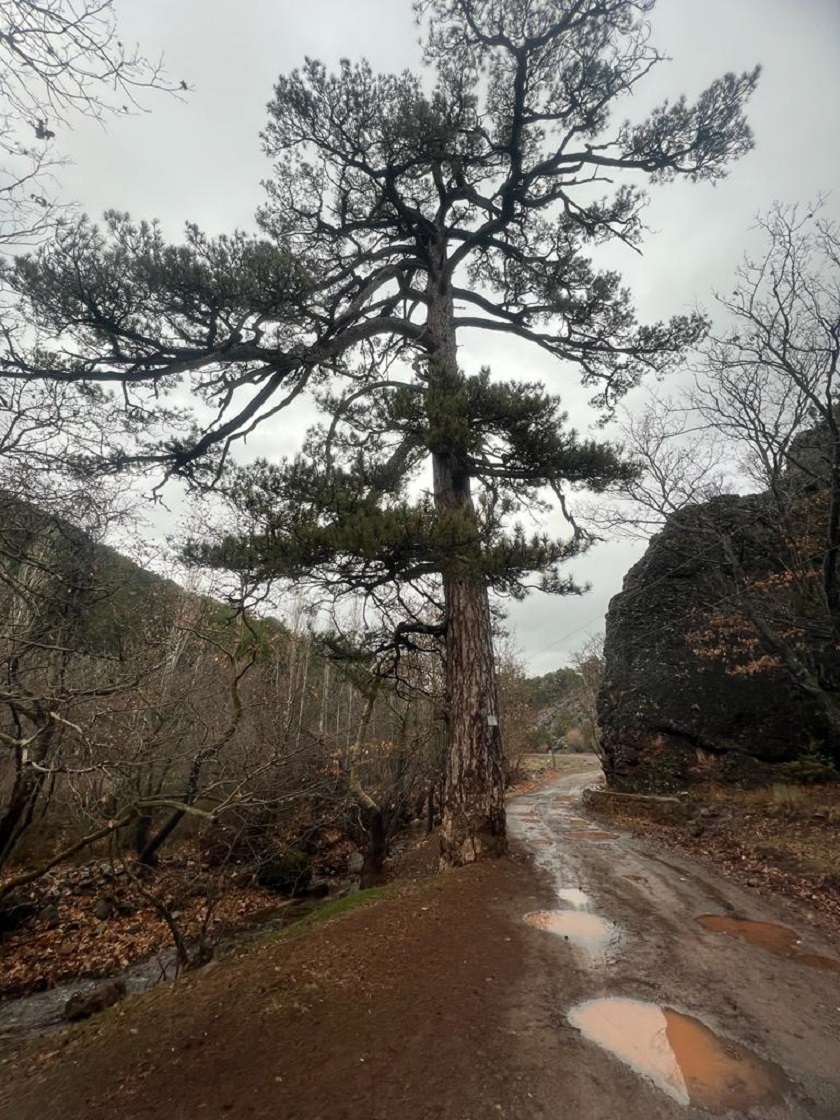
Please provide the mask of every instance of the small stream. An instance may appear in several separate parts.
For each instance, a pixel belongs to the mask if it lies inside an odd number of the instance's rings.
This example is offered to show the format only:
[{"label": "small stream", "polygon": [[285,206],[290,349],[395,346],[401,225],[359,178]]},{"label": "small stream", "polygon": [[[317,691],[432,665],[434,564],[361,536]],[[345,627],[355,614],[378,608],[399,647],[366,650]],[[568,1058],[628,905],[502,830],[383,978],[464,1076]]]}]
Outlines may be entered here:
[{"label": "small stream", "polygon": [[[177,959],[174,947],[166,947],[150,957],[103,977],[72,981],[41,992],[0,1002],[0,1048],[46,1034],[68,1024],[62,1015],[69,997],[77,993],[89,994],[109,980],[120,979],[125,980],[127,995],[133,995],[175,978],[177,971]],[[214,959],[222,959],[234,949],[273,932],[278,932],[335,899],[336,893],[324,896],[285,900],[271,909],[255,912],[217,943]]]},{"label": "small stream", "polygon": [[176,967],[175,948],[166,948],[154,956],[107,977],[80,980],[57,986],[48,990],[13,999],[0,1003],[0,1046],[45,1034],[65,1024],[63,1010],[69,998],[76,993],[89,994],[109,979],[125,979],[127,993],[132,994],[146,990],[161,982],[174,978]]}]

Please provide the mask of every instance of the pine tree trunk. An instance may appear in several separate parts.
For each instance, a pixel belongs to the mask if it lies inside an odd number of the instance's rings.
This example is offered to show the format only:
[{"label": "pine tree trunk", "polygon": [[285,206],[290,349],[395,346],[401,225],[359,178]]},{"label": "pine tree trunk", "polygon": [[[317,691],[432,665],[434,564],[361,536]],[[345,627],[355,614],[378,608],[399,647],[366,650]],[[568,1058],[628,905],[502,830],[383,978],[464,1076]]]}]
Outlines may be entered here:
[{"label": "pine tree trunk", "polygon": [[503,758],[498,712],[490,615],[487,589],[474,579],[444,576],[447,628],[446,651],[446,709],[447,747],[441,837],[441,858],[444,866],[458,866],[482,858],[501,855],[506,849]]},{"label": "pine tree trunk", "polygon": [[445,709],[447,743],[442,805],[441,860],[443,867],[459,866],[486,857],[499,856],[506,851],[503,756],[498,710],[490,609],[486,581],[479,568],[480,543],[466,460],[469,420],[458,405],[463,380],[457,366],[453,302],[449,280],[433,274],[429,281],[429,333],[433,342],[429,368],[429,416],[436,510],[440,516],[452,518],[453,560],[442,569],[446,631]]}]

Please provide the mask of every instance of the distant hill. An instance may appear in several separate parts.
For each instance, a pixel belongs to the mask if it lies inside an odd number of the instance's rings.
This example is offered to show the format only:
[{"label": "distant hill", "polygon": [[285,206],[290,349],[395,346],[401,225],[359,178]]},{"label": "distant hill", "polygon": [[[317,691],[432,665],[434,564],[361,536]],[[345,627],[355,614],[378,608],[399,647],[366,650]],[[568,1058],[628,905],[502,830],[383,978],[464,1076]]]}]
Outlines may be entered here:
[{"label": "distant hill", "polygon": [[187,593],[174,582],[147,570],[112,548],[100,543],[66,517],[43,511],[5,491],[0,491],[0,592],[7,601],[7,618],[11,603],[18,605],[12,616],[25,621],[30,631],[60,631],[79,652],[118,655],[124,639],[154,617],[169,618],[176,603]]}]

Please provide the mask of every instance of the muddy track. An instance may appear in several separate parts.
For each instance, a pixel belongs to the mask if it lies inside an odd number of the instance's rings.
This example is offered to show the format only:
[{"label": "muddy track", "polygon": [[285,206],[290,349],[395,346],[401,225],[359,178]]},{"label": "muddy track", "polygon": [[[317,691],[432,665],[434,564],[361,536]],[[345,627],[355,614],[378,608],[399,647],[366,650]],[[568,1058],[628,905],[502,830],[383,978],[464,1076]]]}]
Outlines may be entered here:
[{"label": "muddy track", "polygon": [[[596,1120],[649,1120],[714,1114],[747,1115],[765,1120],[792,1118],[840,1119],[840,951],[810,933],[805,916],[786,904],[772,905],[694,862],[648,849],[644,842],[588,822],[577,795],[599,776],[595,768],[516,799],[508,808],[512,840],[544,874],[556,899],[556,909],[527,917],[534,939],[542,939],[541,951],[552,954],[559,987],[550,1026],[566,1040],[561,1060],[569,1078],[566,1115]],[[722,926],[735,932],[717,932],[699,923],[706,915],[706,926]],[[795,937],[777,930],[779,924],[795,931]],[[736,919],[770,924],[753,927]]]},{"label": "muddy track", "polygon": [[79,1026],[59,1031],[0,1059],[0,1120],[409,1120],[698,1120],[712,1116],[758,1120],[840,1120],[840,973],[832,971],[840,949],[813,936],[806,916],[783,902],[771,905],[701,865],[589,821],[576,794],[598,774],[593,768],[509,803],[513,856],[426,878],[437,857],[431,842],[416,870],[388,895],[289,939],[268,939],[211,968],[133,997]]}]

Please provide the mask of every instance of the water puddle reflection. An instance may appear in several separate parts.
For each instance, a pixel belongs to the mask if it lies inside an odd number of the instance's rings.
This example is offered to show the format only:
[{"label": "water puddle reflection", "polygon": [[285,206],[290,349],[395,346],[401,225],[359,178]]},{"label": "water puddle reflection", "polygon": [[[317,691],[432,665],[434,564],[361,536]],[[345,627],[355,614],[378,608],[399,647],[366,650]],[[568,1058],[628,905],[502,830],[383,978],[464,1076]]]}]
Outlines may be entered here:
[{"label": "water puddle reflection", "polygon": [[616,931],[612,923],[596,915],[573,910],[531,912],[525,915],[524,920],[529,925],[562,937],[577,947],[586,950],[592,954],[600,954],[614,938]]},{"label": "water puddle reflection", "polygon": [[729,1111],[746,1112],[755,1107],[772,1105],[782,1100],[786,1084],[785,1076],[780,1069],[732,1040],[720,1037],[698,1019],[658,1005],[625,998],[592,999],[571,1009],[569,1022],[587,1038],[610,1052],[679,1103],[718,1113]]},{"label": "water puddle reflection", "polygon": [[698,918],[700,925],[711,932],[722,933],[742,938],[750,944],[778,956],[793,960],[805,966],[825,971],[840,971],[840,961],[820,955],[800,952],[798,935],[793,929],[777,924],[736,918],[723,915],[703,915]]},{"label": "water puddle reflection", "polygon": [[530,840],[530,844],[537,846],[551,846],[551,841],[547,839],[543,838],[537,838]]},{"label": "water puddle reflection", "polygon": [[558,898],[562,901],[567,903],[575,909],[587,909],[590,901],[589,897],[584,891],[579,888],[564,888],[557,891]]}]

